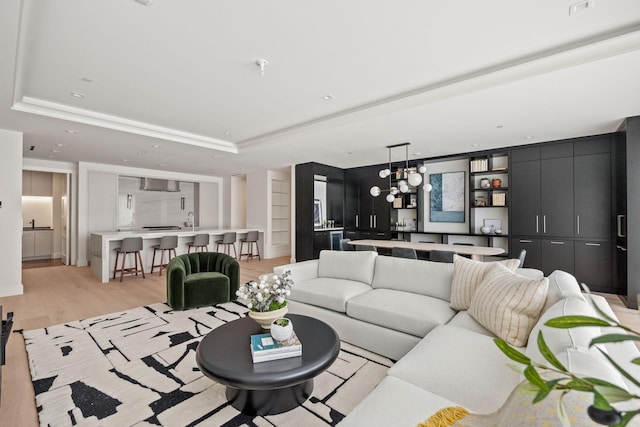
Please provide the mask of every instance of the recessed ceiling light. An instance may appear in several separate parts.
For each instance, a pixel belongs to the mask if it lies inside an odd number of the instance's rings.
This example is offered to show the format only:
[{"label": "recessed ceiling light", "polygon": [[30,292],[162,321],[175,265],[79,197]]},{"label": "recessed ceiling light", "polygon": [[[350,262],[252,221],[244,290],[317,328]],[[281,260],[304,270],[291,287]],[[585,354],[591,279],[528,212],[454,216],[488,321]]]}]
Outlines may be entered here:
[{"label": "recessed ceiling light", "polygon": [[152,148],[160,148],[161,146],[157,144],[153,145],[152,144]]},{"label": "recessed ceiling light", "polygon": [[223,134],[227,135],[231,135],[234,133],[230,131],[227,131]]},{"label": "recessed ceiling light", "polygon": [[70,95],[77,98],[81,98],[80,99],[85,97],[85,95],[81,93],[77,92],[70,92]]},{"label": "recessed ceiling light", "polygon": [[479,147],[479,144],[472,144],[472,147]]},{"label": "recessed ceiling light", "polygon": [[93,80],[87,77],[83,77],[80,79],[84,82],[89,83],[93,82]]},{"label": "recessed ceiling light", "polygon": [[76,130],[72,129],[68,129],[64,132],[71,134],[76,134],[79,132]]},{"label": "recessed ceiling light", "polygon": [[322,97],[322,99],[326,101],[333,100],[335,97],[331,94],[327,94]]},{"label": "recessed ceiling light", "polygon": [[429,153],[435,153],[435,150],[431,149],[430,148]]},{"label": "recessed ceiling light", "polygon": [[151,4],[153,0],[134,0],[137,2],[146,6],[150,5]]},{"label": "recessed ceiling light", "polygon": [[148,152],[145,151],[141,151],[136,154],[138,155],[144,155]]},{"label": "recessed ceiling light", "polygon": [[531,140],[529,139],[533,139],[536,137],[534,136],[525,136],[524,139]]},{"label": "recessed ceiling light", "polygon": [[500,129],[504,127],[503,125],[497,125],[496,128]]},{"label": "recessed ceiling light", "polygon": [[54,158],[57,156],[53,155],[49,155],[46,157],[50,158]]},{"label": "recessed ceiling light", "polygon": [[61,151],[57,150],[51,150],[52,153],[58,153]]},{"label": "recessed ceiling light", "polygon": [[126,163],[127,162],[130,160],[126,159],[122,159],[121,161]]},{"label": "recessed ceiling light", "polygon": [[420,152],[415,152],[411,154],[414,156],[418,156],[423,154]]},{"label": "recessed ceiling light", "polygon": [[215,159],[219,159],[220,157],[220,155],[212,155],[211,157]]},{"label": "recessed ceiling light", "polygon": [[56,146],[60,147],[64,147],[66,145],[59,143],[57,143]]}]

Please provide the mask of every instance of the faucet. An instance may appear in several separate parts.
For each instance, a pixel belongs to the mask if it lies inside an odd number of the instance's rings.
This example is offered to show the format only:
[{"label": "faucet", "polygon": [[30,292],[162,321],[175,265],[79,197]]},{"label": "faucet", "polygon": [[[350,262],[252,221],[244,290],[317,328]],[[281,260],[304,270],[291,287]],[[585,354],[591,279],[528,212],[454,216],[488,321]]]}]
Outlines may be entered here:
[{"label": "faucet", "polygon": [[190,211],[187,215],[188,219],[187,220],[188,224],[190,222],[192,227],[192,231],[195,232],[195,226],[194,213]]},{"label": "faucet", "polygon": [[35,228],[35,219],[33,219],[28,223],[31,224],[32,229]]}]

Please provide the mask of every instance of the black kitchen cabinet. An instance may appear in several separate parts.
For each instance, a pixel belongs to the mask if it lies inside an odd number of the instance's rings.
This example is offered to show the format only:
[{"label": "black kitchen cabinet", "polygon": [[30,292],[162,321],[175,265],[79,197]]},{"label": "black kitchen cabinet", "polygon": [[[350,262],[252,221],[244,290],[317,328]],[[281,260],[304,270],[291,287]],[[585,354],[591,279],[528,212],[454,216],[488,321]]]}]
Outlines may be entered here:
[{"label": "black kitchen cabinet", "polygon": [[610,239],[612,235],[612,184],[611,153],[595,154],[574,157],[574,197],[576,221],[576,237],[598,239]]},{"label": "black kitchen cabinet", "polygon": [[612,280],[611,245],[611,240],[603,241],[575,241],[575,276],[579,282],[584,282],[591,290],[603,292],[615,292],[615,287]]},{"label": "black kitchen cabinet", "polygon": [[541,198],[540,171],[540,161],[537,160],[513,163],[511,169],[510,181],[509,185],[510,189],[510,208],[512,220],[510,221],[511,229],[511,234],[516,235],[529,236],[538,235],[540,230],[540,202]]},{"label": "black kitchen cabinet", "polygon": [[344,224],[346,229],[355,229],[359,226],[360,198],[359,177],[355,173],[350,170],[345,171],[344,194],[344,216],[345,222]]},{"label": "black kitchen cabinet", "polygon": [[321,250],[327,250],[331,249],[331,237],[329,231],[314,231],[313,242],[313,258],[318,259]]},{"label": "black kitchen cabinet", "polygon": [[386,232],[390,232],[390,213],[391,205],[386,199],[386,192],[374,198],[370,193],[371,186],[377,186],[383,189],[388,185],[388,181],[378,177],[377,173],[373,176],[360,178],[359,192],[360,196],[359,205],[359,224],[358,229],[365,231]]},{"label": "black kitchen cabinet", "polygon": [[512,252],[511,258],[517,258],[523,249],[527,251],[524,266],[526,268],[532,268],[542,270],[542,265],[540,243],[540,239],[516,238],[512,238],[510,247]]},{"label": "black kitchen cabinet", "polygon": [[560,270],[574,274],[573,273],[575,269],[574,264],[574,241],[570,239],[541,239],[540,243],[541,253],[541,268],[545,275],[547,276],[556,270]]},{"label": "black kitchen cabinet", "polygon": [[549,236],[570,237],[574,235],[574,208],[573,185],[573,157],[566,157],[562,158],[541,160],[540,167],[540,178],[541,194],[540,198],[541,228],[542,235]]}]

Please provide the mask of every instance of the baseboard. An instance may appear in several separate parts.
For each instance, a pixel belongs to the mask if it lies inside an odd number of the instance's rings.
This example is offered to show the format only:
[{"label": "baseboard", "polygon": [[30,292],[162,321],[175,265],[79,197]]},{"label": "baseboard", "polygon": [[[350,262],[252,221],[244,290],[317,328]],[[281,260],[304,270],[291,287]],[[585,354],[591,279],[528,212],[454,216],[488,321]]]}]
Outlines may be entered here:
[{"label": "baseboard", "polygon": [[88,260],[84,259],[78,259],[77,264],[78,267],[84,267],[89,266],[89,264]]},{"label": "baseboard", "polygon": [[4,297],[16,295],[22,295],[24,292],[24,288],[22,283],[12,286],[0,286],[0,297]]}]

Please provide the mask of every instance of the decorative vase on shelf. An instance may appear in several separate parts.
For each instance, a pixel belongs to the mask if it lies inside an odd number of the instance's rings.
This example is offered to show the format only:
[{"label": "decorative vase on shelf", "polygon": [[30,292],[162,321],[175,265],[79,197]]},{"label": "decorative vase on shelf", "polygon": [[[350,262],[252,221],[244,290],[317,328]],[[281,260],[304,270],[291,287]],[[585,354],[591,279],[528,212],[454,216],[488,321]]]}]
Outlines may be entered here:
[{"label": "decorative vase on shelf", "polygon": [[284,317],[288,312],[287,305],[279,309],[271,311],[259,312],[250,310],[248,313],[248,316],[258,323],[263,329],[269,330],[274,320]]},{"label": "decorative vase on shelf", "polygon": [[291,320],[286,318],[278,318],[273,321],[271,325],[270,332],[271,336],[277,341],[286,341],[292,336],[293,332],[293,324]]},{"label": "decorative vase on shelf", "polygon": [[480,229],[481,233],[487,235],[491,233],[491,227],[489,226],[481,226]]},{"label": "decorative vase on shelf", "polygon": [[491,184],[493,188],[500,188],[501,186],[501,179],[497,178],[493,178]]},{"label": "decorative vase on shelf", "polygon": [[487,178],[482,178],[480,181],[480,188],[490,188],[491,184],[490,185],[490,180]]}]

